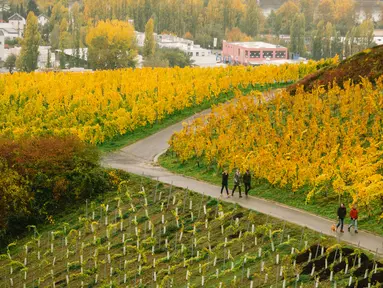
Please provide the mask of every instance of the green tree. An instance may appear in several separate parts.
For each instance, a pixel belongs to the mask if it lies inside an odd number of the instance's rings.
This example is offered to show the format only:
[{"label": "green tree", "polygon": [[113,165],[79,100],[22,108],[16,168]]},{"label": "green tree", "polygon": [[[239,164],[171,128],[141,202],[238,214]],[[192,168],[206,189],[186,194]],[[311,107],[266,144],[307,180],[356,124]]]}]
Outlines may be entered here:
[{"label": "green tree", "polygon": [[316,60],[318,60],[322,58],[323,56],[323,43],[324,25],[324,21],[320,21],[317,26],[317,28],[312,34],[312,58]]},{"label": "green tree", "polygon": [[110,21],[99,21],[96,27],[89,29],[86,39],[88,47],[88,59],[90,66],[94,69],[117,69],[127,67],[135,67],[136,63],[137,50],[135,36],[133,27],[129,23],[116,20]]},{"label": "green tree", "polygon": [[290,29],[290,51],[294,53],[298,53],[302,57],[305,53],[305,30],[306,32],[305,25],[305,15],[303,14],[297,14],[294,18],[292,25]]},{"label": "green tree", "polygon": [[52,67],[51,58],[51,54],[50,50],[48,50],[47,55],[47,57],[46,68],[50,68]]},{"label": "green tree", "polygon": [[0,232],[5,232],[1,230],[8,228],[8,221],[11,216],[17,215],[28,214],[28,210],[29,202],[31,198],[28,192],[27,183],[28,183],[20,174],[8,167],[7,162],[2,158],[0,158],[0,207],[1,211],[0,216]]},{"label": "green tree", "polygon": [[164,48],[156,50],[155,54],[151,56],[146,58],[144,62],[144,67],[180,67],[182,68],[193,65],[193,61],[189,55],[177,48]]},{"label": "green tree", "polygon": [[281,18],[277,16],[273,9],[267,18],[267,20],[265,26],[265,32],[271,34],[275,35],[275,36],[279,37],[281,30]]},{"label": "green tree", "polygon": [[154,23],[152,17],[147,23],[145,26],[145,38],[143,50],[143,55],[144,57],[148,57],[153,56],[155,52],[156,44],[154,37]]},{"label": "green tree", "polygon": [[55,24],[50,34],[50,43],[53,50],[59,49],[60,39],[60,26],[59,24]]},{"label": "green tree", "polygon": [[59,60],[60,58],[60,68],[63,69],[65,68],[66,62],[65,53],[64,55],[64,50],[66,46],[66,40],[68,36],[69,35],[67,31],[68,27],[68,24],[65,18],[63,18],[60,25],[60,34],[59,43],[60,55]]},{"label": "green tree", "polygon": [[79,66],[80,62],[80,58],[81,38],[81,28],[83,20],[82,19],[80,11],[80,7],[78,3],[77,2],[72,6],[71,13],[72,22],[71,24],[72,38],[74,53],[74,64],[75,66]]},{"label": "green tree", "polygon": [[35,15],[39,15],[40,14],[39,9],[35,1],[36,0],[29,0],[27,4],[27,13],[28,13],[32,11]]},{"label": "green tree", "polygon": [[243,23],[242,28],[241,30],[245,32],[247,34],[254,37],[258,35],[260,32],[260,28],[263,21],[263,15],[261,10],[257,2],[257,0],[249,0],[247,4],[247,8],[245,12],[245,15]]},{"label": "green tree", "polygon": [[299,13],[300,9],[297,5],[296,3],[291,0],[290,0],[286,2],[277,10],[276,14],[281,24],[281,33],[288,34],[290,33],[290,28],[292,25],[295,16]]},{"label": "green tree", "polygon": [[179,67],[183,68],[187,66],[191,66],[193,62],[190,56],[184,52],[179,49],[175,48],[170,49],[168,48],[163,48],[165,49],[161,49],[162,58],[167,60],[169,63],[169,67]]},{"label": "green tree", "polygon": [[324,58],[328,58],[332,57],[333,54],[332,47],[333,27],[331,23],[329,21],[326,25],[324,33],[323,46],[323,56]]},{"label": "green tree", "polygon": [[159,52],[154,55],[146,58],[145,59],[143,63],[143,67],[152,67],[152,68],[156,67],[160,67],[164,68],[169,67],[169,61],[166,59],[162,58],[162,57]]},{"label": "green tree", "polygon": [[312,28],[313,23],[314,19],[314,13],[315,9],[314,0],[300,0],[300,4],[301,12],[305,17],[306,30],[311,30]]},{"label": "green tree", "polygon": [[51,30],[56,26],[54,25],[60,25],[63,19],[68,17],[68,9],[63,6],[60,0],[53,6],[49,22],[49,23]]},{"label": "green tree", "polygon": [[10,74],[12,74],[14,69],[16,65],[16,55],[12,54],[10,54],[6,59],[4,65],[8,70]]},{"label": "green tree", "polygon": [[22,71],[29,72],[33,71],[37,68],[37,64],[39,52],[38,50],[41,37],[39,31],[37,18],[32,11],[28,13],[26,28],[24,38],[22,42],[20,55],[18,59],[18,68]]},{"label": "green tree", "polygon": [[361,50],[368,48],[373,43],[374,35],[374,24],[371,20],[367,19],[360,24],[357,29],[357,33],[358,41],[361,47]]},{"label": "green tree", "polygon": [[331,57],[334,57],[335,55],[339,55],[339,59],[342,60],[343,58],[343,45],[340,32],[336,30],[335,26],[333,30],[332,45],[332,53]]}]

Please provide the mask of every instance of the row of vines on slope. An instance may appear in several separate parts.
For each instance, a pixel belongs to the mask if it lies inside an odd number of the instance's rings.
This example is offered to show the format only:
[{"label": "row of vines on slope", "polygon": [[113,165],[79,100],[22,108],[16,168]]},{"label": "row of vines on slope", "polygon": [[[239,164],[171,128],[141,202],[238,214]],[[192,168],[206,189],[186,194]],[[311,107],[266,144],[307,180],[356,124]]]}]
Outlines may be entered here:
[{"label": "row of vines on slope", "polygon": [[[12,243],[7,247],[7,253],[0,256],[0,287],[134,287],[269,287],[273,285],[280,287],[313,287],[314,282],[321,282],[321,287],[344,287],[359,280],[373,285],[380,281],[382,264],[371,260],[358,249],[354,250],[335,243],[335,239],[327,239],[319,234],[231,204],[221,203],[214,199],[172,187],[147,186],[141,190],[132,190],[132,182],[123,182],[119,186],[119,193],[114,195],[115,199],[98,205],[93,202],[76,221],[56,226],[54,230],[40,234],[34,226],[29,227],[33,232],[33,237],[23,245]],[[336,269],[345,262],[349,263],[344,273]]]},{"label": "row of vines on slope", "polygon": [[249,86],[259,86],[277,83],[295,81],[323,66],[333,63],[337,59],[331,59],[326,61],[277,66],[210,68],[132,69],[112,71],[100,71],[92,73],[73,73],[69,74],[59,73],[45,73],[4,75],[0,76],[0,136],[15,138],[48,134],[61,136],[71,134],[77,135],[80,139],[96,144],[102,143],[118,135],[122,135],[144,126],[153,124],[164,119],[177,112],[217,98],[230,92],[235,88],[245,88]]},{"label": "row of vines on slope", "polygon": [[383,200],[383,137],[383,122],[382,118],[383,104],[383,76],[373,85],[365,78],[361,84],[344,83],[344,89],[334,85],[325,90],[322,86],[309,93],[299,89],[294,97],[285,91],[276,94],[272,100],[266,101],[259,92],[253,93],[254,97],[239,97],[236,101],[213,108],[212,113],[185,126],[181,132],[174,134],[170,142],[171,147],[181,161],[195,159],[222,168],[234,169],[236,166],[243,170],[249,167],[256,179],[265,179],[271,184],[296,190],[303,187],[309,187],[307,194],[308,201],[315,194],[329,190],[339,194],[351,195],[354,201],[366,207]]}]

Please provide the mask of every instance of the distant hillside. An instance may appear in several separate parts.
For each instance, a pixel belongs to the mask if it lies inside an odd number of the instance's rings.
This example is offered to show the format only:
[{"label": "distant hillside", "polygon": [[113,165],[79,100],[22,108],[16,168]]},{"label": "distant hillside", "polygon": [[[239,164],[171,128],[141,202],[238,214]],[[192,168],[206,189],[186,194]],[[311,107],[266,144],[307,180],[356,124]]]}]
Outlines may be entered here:
[{"label": "distant hillside", "polygon": [[342,87],[344,81],[351,80],[355,83],[360,82],[360,77],[368,77],[370,81],[374,82],[377,78],[383,74],[383,44],[370,49],[367,49],[350,57],[336,65],[328,66],[314,73],[307,76],[295,84],[290,86],[288,90],[291,94],[295,94],[297,87],[303,85],[305,91],[309,91],[317,85],[326,85],[333,82],[335,80],[338,85]]}]

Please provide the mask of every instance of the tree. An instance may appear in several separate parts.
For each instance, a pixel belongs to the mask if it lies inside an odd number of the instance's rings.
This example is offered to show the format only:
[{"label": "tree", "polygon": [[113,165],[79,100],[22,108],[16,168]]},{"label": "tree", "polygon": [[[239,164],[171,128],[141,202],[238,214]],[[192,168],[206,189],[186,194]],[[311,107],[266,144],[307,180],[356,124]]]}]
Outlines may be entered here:
[{"label": "tree", "polygon": [[285,34],[289,34],[291,25],[292,25],[295,15],[299,13],[300,10],[296,3],[290,0],[289,1],[284,3],[277,11],[276,13],[278,18],[280,18],[282,30],[281,32]]},{"label": "tree", "polygon": [[305,21],[306,29],[307,30],[311,29],[313,24],[314,18],[314,13],[315,9],[314,4],[314,0],[300,0],[300,4],[301,12],[305,17]]},{"label": "tree", "polygon": [[65,57],[64,50],[66,46],[66,40],[69,35],[67,31],[68,27],[68,24],[65,18],[63,18],[60,25],[59,47],[60,51],[61,51],[60,54],[59,60],[60,58],[60,68],[63,69],[65,68],[66,61]]},{"label": "tree", "polygon": [[71,31],[72,31],[73,53],[75,61],[75,66],[79,66],[80,62],[80,58],[81,38],[81,33],[82,19],[80,11],[80,7],[78,3],[76,2],[72,7],[71,12],[72,16]]},{"label": "tree", "polygon": [[13,71],[16,65],[16,55],[12,54],[10,54],[6,59],[4,66],[5,64],[5,66],[8,70],[10,74],[13,74]]},{"label": "tree", "polygon": [[148,57],[153,56],[155,52],[156,44],[154,37],[154,23],[152,17],[151,20],[150,18],[145,26],[145,38],[143,50],[143,55],[144,57]]},{"label": "tree", "polygon": [[358,26],[357,31],[358,43],[360,44],[361,48],[361,49],[365,49],[369,47],[373,42],[374,36],[374,23],[370,20],[365,20]]},{"label": "tree", "polygon": [[183,37],[185,39],[193,40],[193,36],[190,32],[186,32]]},{"label": "tree", "polygon": [[332,48],[333,27],[332,25],[329,21],[326,25],[324,33],[323,46],[323,56],[324,58],[328,58],[332,56],[333,55],[332,50],[333,46]]},{"label": "tree", "polygon": [[335,26],[333,29],[332,46],[332,53],[331,57],[334,57],[335,55],[339,55],[339,59],[343,60],[343,45],[341,37],[340,32],[336,30]]},{"label": "tree", "polygon": [[313,31],[312,36],[312,58],[316,60],[318,60],[322,58],[323,56],[323,35],[324,25],[324,21],[320,21],[317,26],[317,30]]},{"label": "tree", "polygon": [[0,20],[4,20],[4,16],[7,14],[10,9],[9,1],[7,0],[0,0]]},{"label": "tree", "polygon": [[39,9],[35,1],[36,0],[29,0],[27,4],[27,13],[28,13],[32,11],[35,15],[39,15],[40,14]]},{"label": "tree", "polygon": [[187,66],[191,66],[193,62],[190,56],[179,49],[175,48],[163,48],[156,50],[155,54],[146,58],[144,62],[144,67],[179,67],[183,68]]},{"label": "tree", "polygon": [[156,67],[160,67],[164,68],[169,67],[169,62],[167,59],[161,58],[163,57],[159,54],[161,53],[156,53],[156,54],[145,59],[143,63],[143,67],[152,67],[152,68]]},{"label": "tree", "polygon": [[266,33],[272,34],[278,37],[279,37],[281,29],[281,18],[277,16],[273,9],[267,19],[265,27]]},{"label": "tree", "polygon": [[294,53],[298,53],[302,57],[305,53],[305,15],[303,14],[297,14],[294,18],[292,25],[290,29],[290,36],[291,40],[290,45],[290,51]]},{"label": "tree", "polygon": [[18,59],[18,66],[21,71],[29,72],[33,71],[37,68],[37,64],[39,52],[38,50],[41,37],[40,36],[37,17],[35,16],[33,12],[29,12],[27,19],[26,29],[25,32],[24,39],[22,40],[21,49],[20,55]]},{"label": "tree", "polygon": [[102,21],[98,22],[97,26],[89,29],[86,39],[88,47],[88,61],[92,68],[97,69],[117,69],[127,67],[133,67],[137,64],[135,59],[137,55],[136,41],[133,27],[127,22],[113,20],[111,21]]},{"label": "tree", "polygon": [[50,68],[52,67],[51,58],[51,54],[50,50],[48,50],[47,55],[47,57],[46,68]]},{"label": "tree", "polygon": [[60,39],[60,26],[59,24],[55,24],[50,34],[50,40],[51,48],[54,50],[59,49]]},{"label": "tree", "polygon": [[242,32],[241,31],[239,28],[235,27],[229,31],[226,31],[226,40],[230,42],[242,42],[251,41],[251,37]]},{"label": "tree", "polygon": [[179,49],[175,48],[165,48],[161,50],[163,57],[162,58],[167,60],[169,63],[169,67],[178,67],[183,68],[187,66],[191,66],[193,62],[190,56],[184,52]]},{"label": "tree", "polygon": [[334,16],[335,18],[336,19],[332,20],[336,24],[337,28],[342,34],[343,35],[352,28],[355,24],[355,18],[356,13],[355,8],[355,1],[353,0],[335,0],[334,8],[335,12]]},{"label": "tree", "polygon": [[51,16],[49,20],[49,23],[51,30],[56,26],[54,25],[60,25],[63,19],[68,17],[68,9],[63,6],[60,0],[53,6]]},{"label": "tree", "polygon": [[258,35],[259,34],[261,25],[263,21],[263,15],[261,10],[256,0],[249,0],[248,3],[247,8],[245,12],[245,16],[242,28],[244,28],[242,30],[247,34],[254,37]]},{"label": "tree", "polygon": [[2,230],[7,228],[9,218],[13,215],[20,215],[28,213],[28,205],[31,198],[27,190],[27,181],[20,175],[15,171],[9,168],[7,163],[0,157],[0,210],[2,211],[0,214],[0,231],[3,232]]},{"label": "tree", "polygon": [[317,10],[316,17],[317,15],[318,22],[323,21],[325,22],[323,23],[333,22],[335,17],[335,5],[333,0],[321,0],[319,3]]}]

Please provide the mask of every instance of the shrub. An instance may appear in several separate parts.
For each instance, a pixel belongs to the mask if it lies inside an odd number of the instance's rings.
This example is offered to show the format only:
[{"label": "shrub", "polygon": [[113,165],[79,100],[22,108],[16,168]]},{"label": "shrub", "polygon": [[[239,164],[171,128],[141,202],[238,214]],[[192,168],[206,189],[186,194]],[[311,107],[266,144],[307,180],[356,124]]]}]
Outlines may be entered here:
[{"label": "shrub", "polygon": [[115,186],[106,170],[101,168],[99,164],[100,155],[95,147],[80,141],[77,137],[71,136],[61,137],[49,136],[16,140],[0,139],[0,208],[2,212],[0,216],[0,243],[6,237],[22,233],[27,225],[51,219],[50,216],[81,199],[91,198],[96,195],[111,189]]}]

